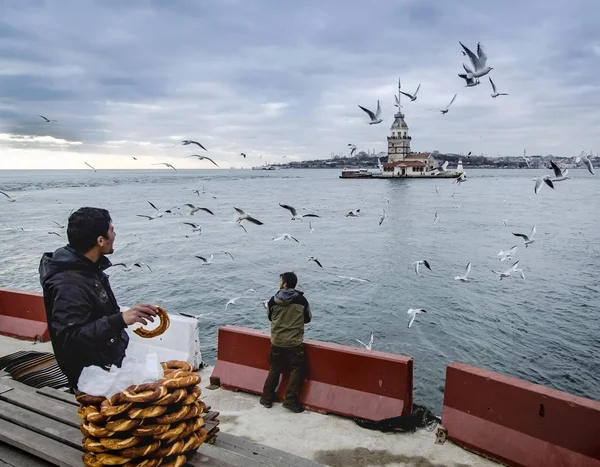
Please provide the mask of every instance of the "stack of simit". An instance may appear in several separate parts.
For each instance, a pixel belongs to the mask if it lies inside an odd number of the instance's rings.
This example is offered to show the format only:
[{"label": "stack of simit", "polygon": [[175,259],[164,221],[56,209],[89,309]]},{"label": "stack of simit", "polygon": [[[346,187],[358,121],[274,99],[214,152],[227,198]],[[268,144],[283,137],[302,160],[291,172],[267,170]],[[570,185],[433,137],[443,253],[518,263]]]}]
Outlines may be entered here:
[{"label": "stack of simit", "polygon": [[77,413],[83,420],[80,428],[84,436],[83,443],[84,451],[83,462],[89,467],[119,466],[130,467],[182,467],[206,439],[203,414],[206,408],[200,398],[200,377],[188,362],[175,361],[161,363],[165,376],[157,382],[129,387],[109,398],[80,394],[76,396],[81,405]]}]

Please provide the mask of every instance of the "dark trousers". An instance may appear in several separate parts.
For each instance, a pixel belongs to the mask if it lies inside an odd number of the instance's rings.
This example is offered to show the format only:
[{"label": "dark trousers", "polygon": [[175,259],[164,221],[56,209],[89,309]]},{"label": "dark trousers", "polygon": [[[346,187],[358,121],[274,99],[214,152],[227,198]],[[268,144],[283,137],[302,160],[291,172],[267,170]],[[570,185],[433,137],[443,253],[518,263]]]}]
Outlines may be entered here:
[{"label": "dark trousers", "polygon": [[290,373],[289,381],[285,397],[284,403],[289,404],[298,403],[298,395],[305,377],[305,365],[304,344],[299,346],[290,348],[279,347],[271,345],[271,351],[269,357],[270,370],[265,382],[263,390],[263,398],[268,401],[272,402],[276,400],[276,389],[279,383],[281,373]]}]

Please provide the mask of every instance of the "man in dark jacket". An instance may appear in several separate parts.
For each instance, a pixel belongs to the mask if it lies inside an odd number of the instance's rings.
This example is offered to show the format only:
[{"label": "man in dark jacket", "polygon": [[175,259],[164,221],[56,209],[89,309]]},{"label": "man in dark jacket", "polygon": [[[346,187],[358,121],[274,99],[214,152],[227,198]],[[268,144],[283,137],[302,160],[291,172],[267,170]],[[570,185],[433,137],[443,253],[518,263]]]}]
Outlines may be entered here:
[{"label": "man in dark jacket", "polygon": [[103,271],[112,265],[105,255],[113,253],[116,234],[108,211],[104,209],[84,207],[69,216],[67,234],[69,244],[51,253],[44,253],[39,265],[40,280],[43,290],[47,320],[52,344],[59,366],[68,379],[72,392],[76,391],[79,377],[84,367],[94,365],[107,369],[112,365],[120,366],[125,355],[129,340],[125,327],[138,322],[146,325],[156,314],[156,307],[146,304],[138,304],[124,313],[121,312],[110,286],[107,275]]},{"label": "man in dark jacket", "polygon": [[268,301],[268,317],[271,322],[271,351],[269,356],[270,370],[265,382],[260,403],[267,408],[271,408],[276,396],[275,392],[282,372],[291,372],[283,406],[292,411],[300,414],[305,408],[298,402],[298,396],[305,376],[304,337],[304,325],[312,320],[312,316],[309,304],[302,292],[295,290],[298,280],[296,275],[292,272],[287,272],[280,275],[280,290]]}]

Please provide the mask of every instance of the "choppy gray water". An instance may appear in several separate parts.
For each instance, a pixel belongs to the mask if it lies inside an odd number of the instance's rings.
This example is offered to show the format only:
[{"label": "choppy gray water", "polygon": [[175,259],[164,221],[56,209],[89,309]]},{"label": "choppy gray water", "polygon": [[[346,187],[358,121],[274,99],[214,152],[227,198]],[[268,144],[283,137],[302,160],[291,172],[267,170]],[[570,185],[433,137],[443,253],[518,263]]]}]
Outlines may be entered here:
[{"label": "choppy gray water", "polygon": [[[87,205],[109,208],[118,234],[112,262],[144,261],[154,270],[108,270],[119,303],[158,302],[170,311],[200,315],[204,361],[214,362],[217,327],[228,323],[268,330],[268,322],[259,299],[266,299],[276,290],[279,272],[295,270],[315,315],[306,337],[356,346],[355,338],[366,341],[371,331],[375,333],[374,349],[412,356],[415,361],[415,401],[440,411],[446,364],[458,360],[600,401],[600,267],[600,179],[582,170],[570,170],[572,179],[557,183],[555,192],[545,187],[535,196],[531,178],[546,171],[469,170],[469,181],[458,187],[449,180],[339,180],[337,170],[224,171],[6,171],[0,172],[0,190],[31,192],[13,204],[0,198],[0,286],[41,291],[37,269],[41,254],[66,244],[66,233],[51,222],[65,223],[71,209]],[[153,214],[147,200],[163,208],[190,202],[213,209],[214,217],[200,211],[191,219],[203,225],[202,236],[187,238],[179,228],[182,216],[168,216],[149,221],[134,214]],[[500,281],[489,269],[506,269],[510,262],[499,262],[497,252],[519,244],[515,257],[525,270],[526,281],[517,276]],[[309,233],[308,220],[291,222],[289,213],[277,205],[281,201],[323,216],[311,221],[315,233]],[[264,226],[247,225],[248,235],[233,223],[233,206],[240,207],[264,222]],[[535,223],[537,230],[536,242],[527,250],[511,231],[527,233]],[[429,312],[419,316],[411,329],[407,329],[407,308],[423,307]],[[434,269],[417,276],[410,263],[425,257]],[[239,301],[225,312],[225,302],[252,287],[259,293]],[[473,283],[453,280],[471,260]],[[271,239],[284,232],[295,235],[303,244]],[[205,266],[194,255],[206,255],[215,254],[214,264]],[[337,275],[365,278],[371,283],[348,282]],[[360,218],[344,218],[346,212],[361,207]],[[325,269],[307,260],[310,255],[318,256]],[[381,209],[386,208],[389,217],[379,226]],[[190,191],[204,186],[207,192],[199,197]],[[53,230],[64,234],[63,239],[46,233]],[[222,253],[222,249],[233,253],[235,260]],[[440,223],[432,223],[437,210]]]}]

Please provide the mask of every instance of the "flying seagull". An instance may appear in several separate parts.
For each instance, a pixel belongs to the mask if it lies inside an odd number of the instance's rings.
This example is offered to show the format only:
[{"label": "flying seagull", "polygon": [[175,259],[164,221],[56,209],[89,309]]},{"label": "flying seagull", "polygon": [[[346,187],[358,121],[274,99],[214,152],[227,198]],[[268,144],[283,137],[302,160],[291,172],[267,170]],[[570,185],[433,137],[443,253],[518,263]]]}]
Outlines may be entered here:
[{"label": "flying seagull", "polygon": [[417,314],[424,313],[426,313],[426,310],[422,309],[414,309],[410,308],[407,312],[410,318],[408,325],[408,328],[410,328],[415,320]]},{"label": "flying seagull", "polygon": [[380,104],[378,99],[377,104],[377,108],[376,113],[374,113],[368,109],[358,105],[361,109],[369,115],[370,119],[369,125],[377,124],[382,122],[383,121],[380,117],[381,113],[381,109]]},{"label": "flying seagull", "polygon": [[322,264],[321,263],[316,257],[312,256],[311,255],[308,259],[308,261],[312,261],[316,263],[319,267],[323,268]]},{"label": "flying seagull", "polygon": [[551,188],[554,189],[554,186],[550,176],[547,175],[543,177],[538,177],[535,179],[534,193],[537,194],[541,188],[544,182],[545,183]]},{"label": "flying seagull", "polygon": [[415,271],[417,275],[421,275],[419,273],[419,267],[420,265],[424,265],[427,269],[431,270],[431,268],[427,260],[419,260],[412,263],[415,267]]},{"label": "flying seagull", "polygon": [[240,223],[245,220],[249,222],[253,223],[257,225],[263,225],[263,222],[262,222],[258,220],[246,213],[242,210],[238,208],[235,207],[233,208],[238,214],[236,221],[238,224],[242,224]]},{"label": "flying seagull", "polygon": [[245,226],[240,223],[241,224],[235,224],[237,225],[244,230],[244,231],[247,235],[247,231],[245,227]]},{"label": "flying seagull", "polygon": [[437,212],[435,212],[434,217],[434,221],[433,219],[434,224],[437,224],[439,221],[439,217]]},{"label": "flying seagull", "polygon": [[592,163],[584,152],[583,152],[578,156],[576,158],[576,163],[583,162],[588,171],[593,175],[595,175],[594,169],[592,165]]},{"label": "flying seagull", "polygon": [[516,246],[512,246],[510,250],[506,251],[500,251],[497,256],[500,261],[510,260],[517,250],[519,248]]},{"label": "flying seagull", "polygon": [[96,172],[96,170],[93,166],[86,162],[84,162],[85,164],[86,165],[92,169],[93,169],[94,172]]},{"label": "flying seagull", "polygon": [[65,225],[63,224],[61,224],[55,221],[51,221],[61,229],[64,229],[65,227]]},{"label": "flying seagull", "polygon": [[496,98],[499,96],[508,95],[510,94],[506,93],[498,93],[495,85],[491,78],[492,77],[488,77],[492,87],[493,93],[492,95],[491,93],[491,97]]},{"label": "flying seagull", "polygon": [[228,306],[236,303],[236,301],[244,297],[240,296],[239,296],[234,298],[233,298],[228,301],[225,306],[225,311],[229,310],[228,309]]},{"label": "flying seagull", "polygon": [[194,215],[195,213],[196,212],[200,210],[204,211],[212,215],[214,215],[214,214],[210,209],[202,207],[196,207],[195,205],[188,203],[183,204],[191,209],[190,214],[190,215]]},{"label": "flying seagull", "polygon": [[192,227],[192,232],[201,232],[202,228],[202,226],[196,223],[190,222],[182,222],[182,224]]},{"label": "flying seagull", "polygon": [[469,274],[471,270],[471,262],[469,262],[466,267],[463,275],[455,276],[454,280],[459,280],[463,282],[468,282],[469,280],[467,277]]},{"label": "flying seagull", "polygon": [[[445,172],[447,169],[449,163],[447,162],[449,161],[445,161],[442,165],[437,167],[432,170],[434,171]],[[436,186],[436,191],[439,195],[439,191],[437,188],[437,184]]]},{"label": "flying seagull", "polygon": [[221,252],[226,255],[229,255],[233,261],[234,260],[235,260],[233,255],[230,252],[223,250]]},{"label": "flying seagull", "polygon": [[480,43],[478,43],[477,48],[477,56],[461,42],[459,40],[459,43],[463,48],[470,60],[473,67],[475,71],[466,75],[470,78],[478,78],[484,76],[490,72],[493,68],[487,66],[487,57]]},{"label": "flying seagull", "polygon": [[240,153],[240,157],[241,155],[244,159],[245,158],[247,157],[245,153]]},{"label": "flying seagull", "polygon": [[480,80],[477,78],[475,78],[471,75],[473,75],[473,71],[467,66],[463,64],[463,67],[466,73],[462,73],[458,74],[458,76],[464,79],[466,83],[466,87],[474,87],[480,84]]},{"label": "flying seagull", "polygon": [[450,102],[445,109],[440,109],[440,113],[441,111],[442,115],[445,115],[447,113],[448,113],[450,107],[456,98],[457,96],[457,94],[455,94]]},{"label": "flying seagull", "polygon": [[42,115],[38,114],[38,116],[45,120],[46,123],[53,122],[57,122],[57,120],[51,120]]},{"label": "flying seagull", "polygon": [[399,108],[404,107],[399,104],[399,99],[397,95],[395,93],[394,96],[395,101],[394,106]]},{"label": "flying seagull", "polygon": [[455,179],[453,183],[457,183],[459,185],[462,183],[467,181],[466,175],[465,172],[461,172]]},{"label": "flying seagull", "polygon": [[310,233],[314,233],[314,228],[312,226],[311,222],[309,222],[309,231]]},{"label": "flying seagull", "polygon": [[342,279],[346,279],[351,281],[360,282],[371,282],[370,280],[358,278],[350,276],[337,275],[337,277],[341,278]]},{"label": "flying seagull", "polygon": [[8,202],[16,202],[16,200],[27,195],[28,193],[23,194],[15,197],[12,197],[6,193],[2,191],[0,191],[0,194],[4,195],[7,199]]},{"label": "flying seagull", "polygon": [[194,154],[196,155],[185,156],[188,157],[195,157],[199,159],[197,160],[207,160],[214,164],[215,166],[219,167],[217,163],[213,160],[210,158],[206,156],[198,155]]},{"label": "flying seagull", "polygon": [[183,140],[181,144],[185,146],[186,145],[195,144],[206,151],[208,150],[203,146],[203,145],[196,141],[192,140]]},{"label": "flying seagull", "polygon": [[300,220],[304,217],[321,217],[315,214],[305,214],[301,216],[298,216],[297,211],[295,208],[289,205],[279,203],[280,207],[281,207],[289,211],[292,215],[292,220],[296,220],[300,219]]},{"label": "flying seagull", "polygon": [[349,212],[344,216],[346,217],[359,217],[360,212],[360,208]]},{"label": "flying seagull", "polygon": [[536,226],[534,225],[529,235],[518,233],[514,233],[513,231],[513,235],[516,236],[523,238],[526,248],[535,241],[534,237],[536,233]]},{"label": "flying seagull", "polygon": [[132,270],[133,267],[143,268],[144,266],[148,268],[151,273],[153,271],[152,270],[149,265],[146,264],[141,262],[136,262],[130,267],[129,267],[124,263],[116,263],[111,265],[110,267],[121,266],[122,266],[124,271],[128,271]]},{"label": "flying seagull", "polygon": [[372,346],[374,341],[374,333],[372,332],[371,331],[370,336],[369,342],[370,343],[366,344],[361,341],[357,339],[353,339],[356,341],[360,344],[366,348],[366,350],[372,350]]},{"label": "flying seagull", "polygon": [[[160,211],[152,202],[148,201],[148,202],[155,211],[155,212],[152,216],[135,214],[137,215],[135,216],[142,217],[146,218],[150,220],[151,220],[162,217],[164,213]],[[170,212],[172,211],[168,210],[163,212],[167,213],[166,212],[172,213]]]},{"label": "flying seagull", "polygon": [[387,213],[385,209],[382,209],[382,213],[379,222],[379,224],[380,226],[387,217]]},{"label": "flying seagull", "polygon": [[567,169],[563,172],[554,161],[551,160],[550,163],[555,175],[555,178],[551,180],[554,182],[563,181],[569,179],[568,175],[568,169]]},{"label": "flying seagull", "polygon": [[177,172],[177,170],[174,166],[169,163],[156,163],[151,165],[164,165],[170,168],[171,168]]},{"label": "flying seagull", "polygon": [[273,241],[288,240],[292,240],[298,242],[296,243],[301,243],[296,238],[291,235],[287,233],[283,233],[278,237],[273,238]]},{"label": "flying seagull", "polygon": [[197,255],[195,255],[195,257],[203,261],[203,264],[201,265],[207,265],[212,264],[212,261],[215,255],[211,254],[208,259],[204,257]]},{"label": "flying seagull", "polygon": [[53,231],[49,231],[48,234],[55,235],[59,237],[63,237],[58,233]]},{"label": "flying seagull", "polygon": [[255,292],[255,290],[251,288],[247,290],[242,294],[243,295],[231,299],[227,302],[225,307],[225,311],[227,311],[229,305],[237,303],[236,302],[236,301],[244,297],[247,293],[251,292]]},{"label": "flying seagull", "polygon": [[514,272],[518,272],[523,280],[525,280],[524,270],[520,268],[516,268],[514,271]]},{"label": "flying seagull", "polygon": [[498,272],[498,271],[493,270],[491,271],[496,274],[500,277],[500,281],[501,280],[506,277],[508,277],[517,269],[519,262],[520,261],[515,261],[510,268],[502,272]]},{"label": "flying seagull", "polygon": [[352,144],[348,144],[348,146],[351,150],[350,155],[351,158],[353,156],[357,149],[356,145]]},{"label": "flying seagull", "polygon": [[404,92],[400,91],[400,93],[408,97],[411,101],[415,101],[417,98],[417,94],[420,88],[420,83],[412,96],[411,94]]}]

